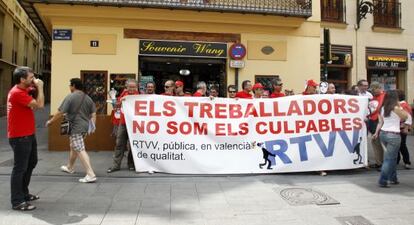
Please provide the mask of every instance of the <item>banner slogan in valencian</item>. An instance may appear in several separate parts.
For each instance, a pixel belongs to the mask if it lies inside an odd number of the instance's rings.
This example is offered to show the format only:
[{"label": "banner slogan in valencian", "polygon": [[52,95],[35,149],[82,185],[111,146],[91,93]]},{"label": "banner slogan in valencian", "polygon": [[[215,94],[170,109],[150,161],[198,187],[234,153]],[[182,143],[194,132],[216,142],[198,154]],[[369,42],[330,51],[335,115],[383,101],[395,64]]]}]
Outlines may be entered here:
[{"label": "banner slogan in valencian", "polygon": [[364,120],[368,106],[368,98],[356,96],[334,95],[313,95],[305,96],[299,95],[273,99],[246,99],[178,97],[145,95],[127,96],[122,108],[125,116],[130,143],[137,172],[151,171],[180,174],[232,174],[255,173],[275,173],[351,169],[367,166],[367,133]]}]

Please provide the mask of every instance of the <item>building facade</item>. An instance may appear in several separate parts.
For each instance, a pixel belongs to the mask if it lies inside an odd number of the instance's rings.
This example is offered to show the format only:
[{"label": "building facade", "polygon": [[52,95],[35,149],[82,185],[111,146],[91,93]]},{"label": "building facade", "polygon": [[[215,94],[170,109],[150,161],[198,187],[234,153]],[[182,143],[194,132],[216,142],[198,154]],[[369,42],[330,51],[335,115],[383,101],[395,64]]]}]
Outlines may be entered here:
[{"label": "building facade", "polygon": [[14,84],[12,77],[12,72],[16,66],[27,66],[32,67],[37,76],[46,81],[45,85],[46,96],[49,97],[48,80],[50,76],[50,69],[47,69],[50,64],[50,58],[45,56],[51,51],[44,45],[42,36],[23,9],[16,0],[0,0],[0,116],[5,116],[7,108],[6,105],[8,91]]},{"label": "building facade", "polygon": [[[321,0],[321,35],[323,32],[323,28],[328,28],[330,32],[331,54],[332,63],[328,65],[328,81],[336,84],[341,89],[345,89],[356,83],[361,79],[366,79],[370,82],[377,81],[381,83],[385,90],[396,89],[401,89],[405,91],[409,102],[412,103],[414,96],[413,90],[414,82],[413,56],[409,57],[414,53],[414,20],[410,15],[410,9],[414,9],[414,1],[406,0],[375,0],[371,1],[351,0]],[[321,60],[323,56],[323,45],[321,44]],[[323,34],[320,41],[323,43]]]},{"label": "building facade", "polygon": [[[36,23],[39,30],[47,37],[52,38],[51,113],[54,113],[65,96],[69,93],[68,84],[70,78],[79,77],[84,81],[87,93],[94,99],[98,110],[98,132],[88,140],[89,149],[102,150],[112,150],[113,141],[109,136],[112,127],[110,120],[111,106],[106,102],[109,89],[118,89],[126,78],[136,78],[143,84],[149,81],[155,81],[159,93],[163,91],[163,82],[169,79],[184,81],[186,91],[193,92],[198,81],[204,81],[210,86],[218,87],[221,96],[226,96],[226,85],[235,84],[240,88],[242,80],[260,81],[267,85],[271,78],[280,77],[283,81],[286,88],[294,89],[296,93],[302,93],[306,79],[319,79],[320,6],[309,0],[271,0],[263,1],[241,0],[232,1],[216,0],[195,0],[105,1],[100,0],[82,1],[49,1],[45,4],[35,0],[19,0],[22,5]],[[64,150],[68,148],[66,140],[58,135],[58,125],[49,129],[49,150]],[[242,44],[247,50],[246,55],[239,64],[244,64],[244,68],[232,68],[233,63],[230,48],[235,43]],[[190,73],[179,73],[187,69]]]}]

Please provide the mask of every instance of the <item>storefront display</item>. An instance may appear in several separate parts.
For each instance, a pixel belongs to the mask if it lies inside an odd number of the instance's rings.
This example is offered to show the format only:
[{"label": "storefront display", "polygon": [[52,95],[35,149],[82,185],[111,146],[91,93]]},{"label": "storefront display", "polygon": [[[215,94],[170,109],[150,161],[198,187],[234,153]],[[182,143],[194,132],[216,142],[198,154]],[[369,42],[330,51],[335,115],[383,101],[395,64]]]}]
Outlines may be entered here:
[{"label": "storefront display", "polygon": [[398,72],[392,70],[388,71],[374,70],[370,70],[368,76],[370,78],[370,82],[374,82],[375,81],[380,83],[383,89],[383,90],[387,91],[389,90],[393,90],[397,89],[397,78],[396,74],[398,74]]},{"label": "storefront display", "polygon": [[394,49],[372,48],[366,48],[367,76],[369,82],[379,82],[382,87],[385,91],[390,90],[400,89],[404,89],[403,79],[398,79],[405,75],[405,71],[408,70],[408,63],[407,50],[403,49]]}]

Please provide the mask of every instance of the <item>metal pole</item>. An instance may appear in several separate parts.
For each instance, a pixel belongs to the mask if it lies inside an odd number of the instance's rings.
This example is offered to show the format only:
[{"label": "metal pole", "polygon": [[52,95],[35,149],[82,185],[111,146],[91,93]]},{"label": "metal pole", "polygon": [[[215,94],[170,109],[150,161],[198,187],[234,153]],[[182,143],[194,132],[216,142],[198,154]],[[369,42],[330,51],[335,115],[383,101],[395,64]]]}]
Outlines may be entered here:
[{"label": "metal pole", "polygon": [[238,88],[238,80],[239,72],[239,68],[235,68],[235,83],[237,90]]}]

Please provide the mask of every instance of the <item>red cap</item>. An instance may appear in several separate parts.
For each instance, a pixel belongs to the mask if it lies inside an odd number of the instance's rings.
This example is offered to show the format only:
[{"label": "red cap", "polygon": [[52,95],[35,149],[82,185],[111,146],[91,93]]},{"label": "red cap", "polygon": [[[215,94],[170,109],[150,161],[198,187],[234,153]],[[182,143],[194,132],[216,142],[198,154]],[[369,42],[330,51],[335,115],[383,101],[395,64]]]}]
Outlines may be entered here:
[{"label": "red cap", "polygon": [[254,85],[252,89],[254,90],[257,89],[261,88],[259,89],[264,89],[264,87],[261,83],[257,83],[255,84]]},{"label": "red cap", "polygon": [[307,88],[309,86],[317,87],[319,84],[313,80],[311,79],[309,80],[307,80],[306,84]]},{"label": "red cap", "polygon": [[178,80],[175,82],[175,85],[176,87],[181,86],[179,87],[184,86],[184,83],[182,81]]}]

